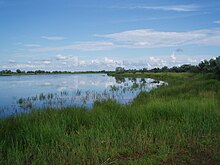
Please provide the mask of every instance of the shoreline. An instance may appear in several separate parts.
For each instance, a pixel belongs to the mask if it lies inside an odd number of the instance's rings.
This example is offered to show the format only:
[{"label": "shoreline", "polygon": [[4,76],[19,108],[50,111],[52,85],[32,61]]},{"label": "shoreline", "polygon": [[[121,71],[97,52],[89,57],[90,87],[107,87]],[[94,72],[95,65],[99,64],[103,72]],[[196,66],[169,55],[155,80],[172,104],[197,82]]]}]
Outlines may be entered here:
[{"label": "shoreline", "polygon": [[30,73],[21,74],[23,73],[19,74],[0,74],[0,76],[27,76],[31,75],[29,76],[34,75],[59,75],[74,74],[107,74],[107,72],[74,72],[70,73],[35,73],[37,74],[33,73],[28,74]]}]

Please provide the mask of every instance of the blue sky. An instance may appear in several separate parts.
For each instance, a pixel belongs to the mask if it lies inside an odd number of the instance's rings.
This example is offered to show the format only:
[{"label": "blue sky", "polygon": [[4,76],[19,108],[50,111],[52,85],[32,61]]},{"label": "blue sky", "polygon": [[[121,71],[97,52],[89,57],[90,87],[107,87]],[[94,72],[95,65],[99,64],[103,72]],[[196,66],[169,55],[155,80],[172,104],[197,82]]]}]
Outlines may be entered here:
[{"label": "blue sky", "polygon": [[198,64],[201,60],[213,58],[220,55],[220,1],[214,0],[143,0],[0,0],[0,70],[7,69],[35,70],[39,69],[50,70],[69,70],[73,71],[86,70],[114,70],[115,67],[119,66],[136,69],[147,67],[148,68],[167,66],[176,66],[187,63],[194,64]]}]

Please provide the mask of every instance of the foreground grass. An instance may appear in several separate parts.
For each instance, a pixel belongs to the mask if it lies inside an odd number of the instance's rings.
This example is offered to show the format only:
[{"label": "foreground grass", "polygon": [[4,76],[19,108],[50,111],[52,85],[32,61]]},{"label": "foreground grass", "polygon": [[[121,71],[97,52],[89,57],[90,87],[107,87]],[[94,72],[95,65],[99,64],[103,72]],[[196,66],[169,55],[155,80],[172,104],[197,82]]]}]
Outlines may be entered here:
[{"label": "foreground grass", "polygon": [[120,105],[115,102],[110,100],[103,102],[96,102],[94,107],[91,111],[81,108],[65,108],[62,110],[57,110],[47,109],[43,111],[35,111],[30,114],[0,120],[0,164],[220,164],[220,81],[208,75],[197,75],[182,73],[164,73],[160,74],[153,74],[119,75],[122,76],[150,77],[166,81],[170,84],[148,93],[142,93],[129,105]]}]

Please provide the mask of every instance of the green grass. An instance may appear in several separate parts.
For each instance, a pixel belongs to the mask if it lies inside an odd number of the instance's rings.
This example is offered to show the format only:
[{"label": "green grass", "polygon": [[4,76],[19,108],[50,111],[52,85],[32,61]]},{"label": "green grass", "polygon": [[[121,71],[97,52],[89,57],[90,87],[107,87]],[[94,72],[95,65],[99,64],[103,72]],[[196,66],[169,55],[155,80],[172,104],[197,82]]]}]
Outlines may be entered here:
[{"label": "green grass", "polygon": [[80,108],[65,108],[61,110],[46,109],[43,111],[34,111],[30,114],[21,115],[14,117],[0,120],[0,164],[220,164],[220,81],[209,75],[192,74],[182,73],[159,73],[155,74],[125,74],[119,76],[151,77],[168,82],[169,86],[164,86],[149,93],[142,92],[130,105],[122,105],[110,100],[102,102],[96,102],[94,108],[91,110]]}]

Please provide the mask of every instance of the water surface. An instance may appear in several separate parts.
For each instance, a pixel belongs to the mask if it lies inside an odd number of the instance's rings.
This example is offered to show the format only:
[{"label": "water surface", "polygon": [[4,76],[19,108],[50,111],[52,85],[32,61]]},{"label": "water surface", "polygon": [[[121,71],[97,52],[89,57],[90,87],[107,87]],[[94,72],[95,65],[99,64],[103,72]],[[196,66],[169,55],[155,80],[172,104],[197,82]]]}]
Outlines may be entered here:
[{"label": "water surface", "polygon": [[148,78],[116,78],[108,76],[105,74],[61,74],[57,75],[37,75],[15,76],[4,76],[0,77],[0,117],[4,117],[17,114],[17,113],[28,112],[32,109],[39,108],[52,107],[59,108],[69,106],[81,106],[91,108],[93,105],[94,101],[98,100],[113,99],[120,103],[125,104],[130,102],[142,91],[149,91],[158,87],[159,86],[167,84],[162,81],[156,81],[152,79]]}]

